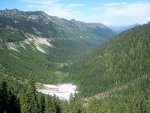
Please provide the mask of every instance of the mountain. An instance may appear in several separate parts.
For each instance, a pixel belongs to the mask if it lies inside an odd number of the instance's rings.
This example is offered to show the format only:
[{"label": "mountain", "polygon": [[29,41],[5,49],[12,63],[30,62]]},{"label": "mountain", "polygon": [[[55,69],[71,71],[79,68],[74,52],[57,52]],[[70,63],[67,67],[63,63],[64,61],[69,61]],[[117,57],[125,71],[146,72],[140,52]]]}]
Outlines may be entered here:
[{"label": "mountain", "polygon": [[[74,20],[69,21],[65,19],[57,18],[59,17],[50,16],[45,13],[41,11],[28,11],[26,12],[15,9],[10,10],[6,9],[7,10],[1,10],[0,13],[0,42],[3,43],[12,42],[17,43],[15,42],[23,41],[28,42],[26,41],[32,42],[40,38],[50,42],[53,47],[60,49],[65,52],[72,54],[77,54],[82,51],[86,51],[91,49],[97,47],[99,44],[104,42],[116,34],[114,32],[105,26],[106,25],[95,23],[86,23]],[[36,49],[41,50],[43,48],[39,49],[39,47]],[[74,51],[71,50],[74,49]]]},{"label": "mountain", "polygon": [[15,9],[10,10],[6,9],[7,10],[0,10],[0,60],[0,68],[3,73],[17,77],[26,78],[30,74],[34,76],[37,81],[46,82],[50,82],[55,83],[59,81],[64,77],[69,74],[61,72],[61,68],[66,66],[71,59],[76,55],[90,50],[96,47],[100,44],[111,38],[115,33],[104,25],[95,23],[87,23],[81,22],[74,20],[69,21],[65,19],[59,18],[54,16],[50,16],[45,13],[41,11],[28,11],[26,12]]},{"label": "mountain", "polygon": [[134,27],[139,26],[139,24],[132,24],[134,25],[121,26],[109,26],[109,28],[110,28],[116,32],[119,33],[125,31]]},{"label": "mountain", "polygon": [[[104,25],[103,24],[93,23],[87,23],[81,22],[74,20],[69,21],[65,19],[57,18],[59,17],[50,16],[45,13],[41,11],[30,11],[26,12],[20,11],[16,9],[9,10],[5,9],[7,10],[2,10],[0,11],[1,29],[10,30],[17,30],[20,35],[23,33],[27,33],[32,34],[37,36],[41,36],[49,38],[53,38],[64,39],[62,38],[69,39],[75,39],[86,38],[90,37],[91,39],[91,36],[96,38],[96,39],[100,41],[105,40],[113,36],[115,33]],[[18,39],[18,41],[26,38],[22,36],[19,40],[18,37],[14,38],[12,34],[8,34],[12,36],[11,37],[5,36],[5,33],[3,33],[4,36],[1,36],[3,42],[8,41],[14,41]]]},{"label": "mountain", "polygon": [[150,24],[146,24],[144,25],[138,26],[121,33],[105,43],[95,50],[82,57],[71,66],[73,67],[67,67],[70,68],[70,72],[73,75],[68,77],[69,81],[73,80],[72,81],[80,86],[80,93],[84,96],[89,96],[109,90],[127,83],[133,80],[137,79],[150,73],[150,55],[149,51],[150,45]]},{"label": "mountain", "polygon": [[[74,20],[70,21],[56,17],[52,17],[40,11],[36,12],[25,12],[14,9],[12,10],[6,10],[0,11],[0,87],[0,113],[79,113],[150,113],[150,50],[149,52],[150,44],[150,23],[132,28],[117,35],[108,41],[115,33],[102,24],[94,23],[86,23]],[[59,82],[72,83],[78,85],[78,94],[71,96],[69,102],[61,100],[55,96],[46,95],[38,92],[37,91],[39,87],[43,88],[43,91],[52,89],[54,91],[58,91],[58,95],[60,90],[53,85],[53,87],[44,87],[40,83],[61,83]],[[100,44],[98,48],[95,47]],[[81,56],[77,54],[82,54]],[[87,51],[92,50],[94,51]]]}]

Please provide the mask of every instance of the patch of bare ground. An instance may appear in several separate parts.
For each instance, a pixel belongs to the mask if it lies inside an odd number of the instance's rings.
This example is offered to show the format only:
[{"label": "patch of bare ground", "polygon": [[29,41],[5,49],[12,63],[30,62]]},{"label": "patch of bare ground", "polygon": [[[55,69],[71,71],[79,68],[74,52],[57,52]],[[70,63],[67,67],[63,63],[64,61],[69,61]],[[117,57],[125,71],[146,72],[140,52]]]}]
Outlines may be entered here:
[{"label": "patch of bare ground", "polygon": [[99,93],[93,96],[84,98],[83,101],[83,106],[86,107],[90,101],[94,99],[94,98],[97,99],[103,99],[109,97],[112,93],[126,89],[130,86],[135,84],[136,83],[137,83],[141,80],[146,79],[150,79],[150,75],[148,74],[145,75],[140,77],[134,80],[132,80],[125,84],[123,84],[114,88],[104,92]]}]

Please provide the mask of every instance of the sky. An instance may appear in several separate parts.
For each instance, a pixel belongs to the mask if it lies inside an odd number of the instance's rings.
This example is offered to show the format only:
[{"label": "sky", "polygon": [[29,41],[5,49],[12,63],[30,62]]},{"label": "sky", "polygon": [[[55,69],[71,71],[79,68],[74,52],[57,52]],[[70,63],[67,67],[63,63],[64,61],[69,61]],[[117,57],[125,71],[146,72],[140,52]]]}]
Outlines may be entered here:
[{"label": "sky", "polygon": [[8,8],[6,9],[11,9],[15,8],[24,11],[43,11],[52,16],[56,16],[70,20],[73,19],[80,21],[98,23],[102,23],[109,26],[115,26],[130,25],[135,24],[137,23],[142,24],[146,23],[150,21],[150,0],[0,0],[0,9],[2,10]]}]

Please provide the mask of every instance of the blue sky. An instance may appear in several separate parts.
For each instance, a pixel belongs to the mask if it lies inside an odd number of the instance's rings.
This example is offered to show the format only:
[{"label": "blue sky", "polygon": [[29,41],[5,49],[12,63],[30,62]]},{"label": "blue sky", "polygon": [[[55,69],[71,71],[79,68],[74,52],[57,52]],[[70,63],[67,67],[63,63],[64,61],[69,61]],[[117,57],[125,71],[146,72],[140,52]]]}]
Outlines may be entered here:
[{"label": "blue sky", "polygon": [[20,10],[27,11],[33,11],[40,10],[45,12],[50,15],[55,16],[56,16],[70,20],[71,19],[75,19],[81,21],[90,22],[94,22],[103,23],[103,24],[116,26],[121,25],[129,25],[137,23],[144,24],[142,23],[147,23],[150,19],[150,0],[0,0],[0,9],[11,9],[16,8]]}]

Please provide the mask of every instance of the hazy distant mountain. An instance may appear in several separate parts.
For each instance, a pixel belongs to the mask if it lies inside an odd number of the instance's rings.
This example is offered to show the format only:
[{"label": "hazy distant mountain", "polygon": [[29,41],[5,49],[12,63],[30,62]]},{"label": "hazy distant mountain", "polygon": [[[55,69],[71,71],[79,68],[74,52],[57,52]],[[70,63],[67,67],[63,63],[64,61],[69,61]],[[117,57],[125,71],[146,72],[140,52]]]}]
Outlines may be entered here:
[{"label": "hazy distant mountain", "polygon": [[109,28],[110,28],[116,32],[119,33],[127,30],[136,26],[139,26],[139,24],[132,24],[134,25],[121,26],[109,26]]}]

